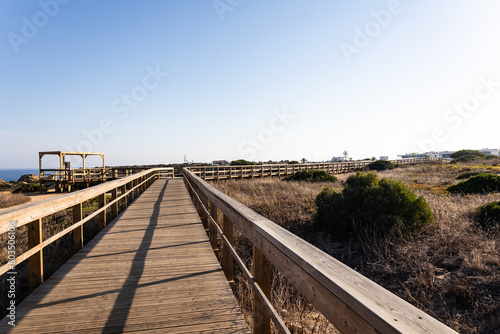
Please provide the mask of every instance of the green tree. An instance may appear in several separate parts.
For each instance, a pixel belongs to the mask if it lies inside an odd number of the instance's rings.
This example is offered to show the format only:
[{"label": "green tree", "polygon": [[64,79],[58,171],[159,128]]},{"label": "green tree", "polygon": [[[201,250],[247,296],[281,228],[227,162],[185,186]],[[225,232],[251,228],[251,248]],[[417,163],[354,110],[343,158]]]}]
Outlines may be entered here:
[{"label": "green tree", "polygon": [[249,161],[242,159],[237,160],[231,161],[230,165],[234,166],[237,165],[256,165],[256,163],[254,162]]}]

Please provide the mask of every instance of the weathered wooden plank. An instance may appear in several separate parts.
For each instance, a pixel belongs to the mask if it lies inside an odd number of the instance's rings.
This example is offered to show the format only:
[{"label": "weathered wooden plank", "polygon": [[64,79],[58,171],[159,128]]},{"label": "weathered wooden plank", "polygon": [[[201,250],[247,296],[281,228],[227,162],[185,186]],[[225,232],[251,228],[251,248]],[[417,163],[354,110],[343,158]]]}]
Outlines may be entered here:
[{"label": "weathered wooden plank", "polygon": [[[154,183],[123,212],[103,229],[101,233],[84,247],[17,307],[18,322],[10,333],[56,333],[60,332],[91,333],[159,331],[165,333],[187,332],[249,333],[230,287],[216,258],[199,217],[181,179],[160,179]],[[6,325],[6,318],[0,322],[0,328]]]}]

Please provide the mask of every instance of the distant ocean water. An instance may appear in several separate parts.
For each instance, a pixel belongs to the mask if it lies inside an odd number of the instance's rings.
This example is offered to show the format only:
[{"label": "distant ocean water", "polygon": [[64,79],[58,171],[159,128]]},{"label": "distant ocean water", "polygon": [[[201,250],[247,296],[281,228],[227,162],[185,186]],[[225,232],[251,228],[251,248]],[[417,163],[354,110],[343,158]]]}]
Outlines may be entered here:
[{"label": "distant ocean water", "polygon": [[22,175],[27,174],[35,174],[39,177],[39,170],[37,169],[0,169],[0,179],[7,182],[12,181],[18,181],[18,180]]}]

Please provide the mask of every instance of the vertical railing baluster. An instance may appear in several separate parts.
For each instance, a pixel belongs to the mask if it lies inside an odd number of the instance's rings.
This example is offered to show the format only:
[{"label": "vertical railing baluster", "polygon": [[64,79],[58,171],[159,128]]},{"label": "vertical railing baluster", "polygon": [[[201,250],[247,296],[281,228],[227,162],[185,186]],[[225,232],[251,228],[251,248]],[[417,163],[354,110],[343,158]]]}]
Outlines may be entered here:
[{"label": "vertical railing baluster", "polygon": [[[233,260],[233,256],[229,249],[229,245],[223,243],[222,266],[223,270],[228,281],[232,289],[234,290],[234,275]],[[223,232],[232,247],[234,241],[233,224],[231,220],[224,214],[223,217]]]},{"label": "vertical railing baluster", "polygon": [[[43,249],[40,249],[37,253],[33,254],[29,259],[29,288],[30,292],[39,286],[43,281]],[[42,243],[42,219],[38,219],[28,224],[28,246],[30,249]]]},{"label": "vertical railing baluster", "polygon": [[[106,225],[106,210],[104,210],[100,213],[99,214],[99,219],[98,217],[99,223],[99,231],[103,229]],[[98,202],[99,208],[103,208],[106,204],[106,193],[103,193],[98,196]]]},{"label": "vertical railing baluster", "polygon": [[[73,231],[74,251],[76,252],[80,250],[83,246],[83,225],[81,225],[76,228]],[[82,220],[82,203],[79,203],[73,206],[73,224],[74,224]]]},{"label": "vertical railing baluster", "polygon": [[[211,223],[209,225],[209,236],[211,245],[213,250],[216,254],[217,256],[218,252],[217,235],[217,230],[215,226]],[[210,214],[214,221],[218,223],[218,209],[213,202],[210,202]]]},{"label": "vertical railing baluster", "polygon": [[[111,206],[112,214],[113,218],[117,217],[118,215],[119,205],[118,201]],[[112,194],[112,198],[110,199],[115,200],[118,196],[118,188],[114,188],[111,193]]]},{"label": "vertical railing baluster", "polygon": [[[271,300],[271,268],[269,260],[266,258],[258,248],[254,246],[253,249],[254,279],[269,300]],[[254,334],[270,334],[270,318],[261,300],[255,292],[253,298],[253,308]]]}]

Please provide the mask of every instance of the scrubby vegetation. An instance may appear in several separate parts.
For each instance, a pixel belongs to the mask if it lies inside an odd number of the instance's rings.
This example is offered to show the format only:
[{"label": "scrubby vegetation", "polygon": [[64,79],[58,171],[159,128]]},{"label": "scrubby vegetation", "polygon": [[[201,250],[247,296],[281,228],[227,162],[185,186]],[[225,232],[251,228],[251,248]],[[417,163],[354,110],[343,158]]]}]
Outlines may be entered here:
[{"label": "scrubby vegetation", "polygon": [[13,188],[12,192],[15,193],[25,193],[36,192],[45,191],[45,187],[43,187],[38,183],[15,182],[13,185]]},{"label": "scrubby vegetation", "polygon": [[235,160],[230,162],[230,165],[234,166],[243,165],[256,165],[256,163],[251,161],[249,161],[242,159],[238,159],[240,160]]},{"label": "scrubby vegetation", "polygon": [[474,150],[461,150],[451,154],[450,157],[453,158],[453,159],[452,163],[458,163],[469,162],[479,160],[489,160],[498,158],[498,156],[491,155],[487,155],[481,152]]},{"label": "scrubby vegetation", "polygon": [[500,176],[498,175],[483,173],[481,173],[457,184],[450,186],[447,190],[452,193],[463,194],[478,194],[496,192],[500,192]]},{"label": "scrubby vegetation", "polygon": [[462,173],[455,178],[460,180],[464,179],[468,179],[474,176],[476,176],[484,173],[481,172],[464,172],[466,173]]},{"label": "scrubby vegetation", "polygon": [[500,200],[495,202],[491,202],[479,207],[475,215],[475,219],[483,228],[488,229],[496,229],[500,228]]},{"label": "scrubby vegetation", "polygon": [[30,198],[21,194],[13,194],[8,192],[6,193],[0,193],[0,208],[6,208],[26,203],[30,201]]},{"label": "scrubby vegetation", "polygon": [[396,167],[391,161],[385,160],[377,160],[367,165],[368,169],[371,170],[379,170],[377,171],[384,170],[390,170],[395,168]]},{"label": "scrubby vegetation", "polygon": [[[425,226],[410,239],[374,238],[369,236],[347,239],[338,239],[314,229],[313,217],[316,210],[315,199],[325,186],[334,186],[337,193],[342,193],[342,183],[330,184],[326,183],[284,182],[274,179],[235,180],[217,183],[216,187],[269,219],[291,231],[377,283],[461,333],[476,334],[498,333],[500,325],[500,234],[496,229],[479,229],[474,217],[478,207],[493,201],[500,202],[500,193],[483,194],[463,196],[450,194],[445,188],[454,183],[458,175],[465,172],[500,172],[500,167],[493,164],[427,164],[379,172],[386,178],[404,183],[418,195],[425,198],[433,212],[434,222]],[[335,333],[330,324],[289,285],[282,284],[287,281],[274,271],[273,280],[273,291],[275,307],[286,322],[292,324],[295,333]],[[251,244],[237,232],[235,241],[239,254],[247,263],[251,263]],[[252,290],[242,281],[236,286],[240,296],[247,294]],[[251,309],[251,301],[244,298],[240,300],[243,309]],[[337,177],[344,182],[349,176],[342,174]]]},{"label": "scrubby vegetation", "polygon": [[295,173],[284,178],[285,181],[295,181],[318,182],[336,182],[337,180],[336,176],[331,175],[324,171],[320,170],[303,170]]},{"label": "scrubby vegetation", "polygon": [[316,227],[329,234],[345,238],[363,235],[373,235],[378,237],[390,235],[406,236],[410,235],[433,220],[433,216],[428,204],[422,196],[418,197],[405,185],[401,182],[378,178],[375,173],[358,173],[347,178],[345,187],[340,193],[331,188],[325,188],[316,198],[317,211],[314,219]]},{"label": "scrubby vegetation", "polygon": [[40,192],[40,189],[45,192],[45,187],[41,187],[39,183],[28,183],[24,182],[16,181],[5,182],[0,180],[0,190],[6,191],[10,191],[14,193],[23,193],[36,192]]}]

